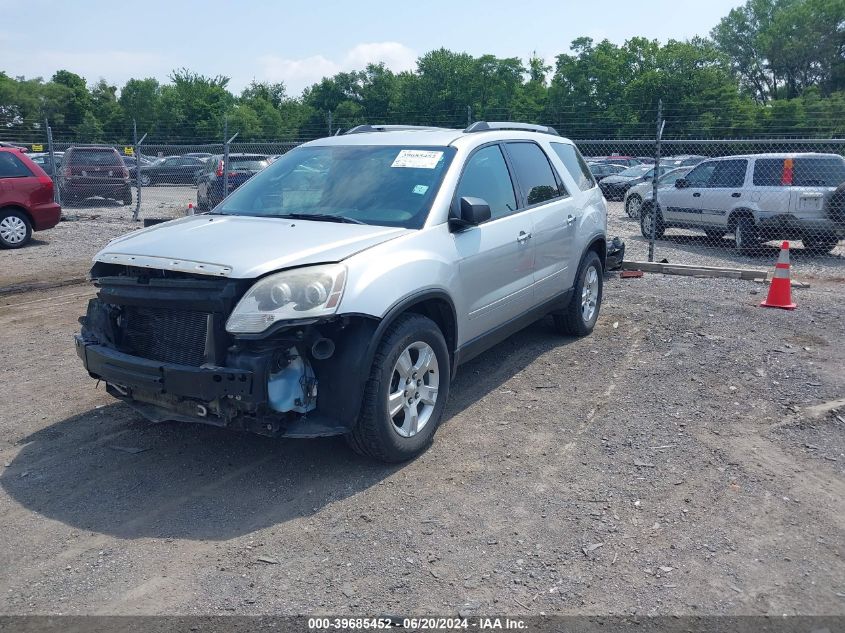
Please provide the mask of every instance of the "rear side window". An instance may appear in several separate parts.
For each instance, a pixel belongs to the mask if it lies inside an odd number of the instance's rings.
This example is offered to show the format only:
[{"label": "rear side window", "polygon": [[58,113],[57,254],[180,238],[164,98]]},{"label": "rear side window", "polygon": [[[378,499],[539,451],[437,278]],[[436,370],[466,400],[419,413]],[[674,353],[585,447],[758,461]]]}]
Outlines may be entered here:
[{"label": "rear side window", "polygon": [[33,176],[27,165],[17,156],[11,152],[0,152],[0,178],[16,178]]},{"label": "rear side window", "polygon": [[463,197],[475,197],[480,198],[487,202],[491,210],[492,219],[503,217],[513,213],[517,206],[510,174],[498,144],[478,150],[472,155],[465,167],[456,191],[456,199]]},{"label": "rear side window", "polygon": [[105,166],[119,166],[123,165],[121,158],[116,151],[90,150],[81,149],[72,151],[69,163],[73,165],[87,165],[92,166],[96,165]]},{"label": "rear side window", "polygon": [[528,206],[545,202],[561,196],[561,192],[547,157],[539,146],[530,142],[512,142],[507,144],[507,150],[513,162],[516,176],[525,197],[525,204]]},{"label": "rear side window", "polygon": [[[845,161],[836,157],[822,158],[799,157],[792,159],[757,159],[754,166],[753,183],[757,186],[812,186],[835,187],[845,181]],[[787,161],[791,161],[791,172]]]},{"label": "rear side window", "polygon": [[742,187],[744,183],[747,167],[747,160],[725,160],[716,163],[708,186],[712,188],[719,188]]},{"label": "rear side window", "polygon": [[560,143],[551,143],[551,146],[563,163],[565,167],[581,190],[585,191],[590,189],[596,185],[588,166],[574,146]]}]

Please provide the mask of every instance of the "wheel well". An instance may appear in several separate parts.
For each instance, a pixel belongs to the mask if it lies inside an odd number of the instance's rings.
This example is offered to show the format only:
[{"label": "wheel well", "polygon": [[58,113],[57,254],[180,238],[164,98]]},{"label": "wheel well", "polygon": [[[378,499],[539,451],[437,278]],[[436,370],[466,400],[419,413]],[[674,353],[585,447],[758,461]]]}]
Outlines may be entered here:
[{"label": "wheel well", "polygon": [[730,213],[728,221],[728,232],[734,232],[741,217],[748,217],[753,219],[753,212],[748,209],[738,209]]},{"label": "wheel well", "polygon": [[456,329],[456,319],[453,308],[445,299],[435,298],[429,298],[422,300],[407,307],[402,313],[414,313],[422,315],[432,320],[440,329],[446,341],[450,354],[453,354],[456,347],[457,334]]},{"label": "wheel well", "polygon": [[599,257],[602,264],[602,269],[606,268],[606,260],[607,252],[606,241],[604,237],[598,237],[591,242],[585,252],[594,251]]},{"label": "wheel well", "polygon": [[30,213],[24,208],[20,206],[16,205],[7,205],[0,208],[0,213],[7,211],[13,210],[21,212],[22,214],[26,216],[28,220],[31,227],[34,227],[34,221]]}]

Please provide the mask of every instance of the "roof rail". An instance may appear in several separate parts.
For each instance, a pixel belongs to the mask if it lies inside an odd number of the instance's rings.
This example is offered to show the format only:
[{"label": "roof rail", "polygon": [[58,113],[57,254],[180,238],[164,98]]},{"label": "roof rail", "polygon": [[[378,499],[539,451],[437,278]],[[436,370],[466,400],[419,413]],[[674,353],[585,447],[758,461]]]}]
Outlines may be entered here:
[{"label": "roof rail", "polygon": [[430,126],[395,125],[375,125],[365,124],[353,127],[344,133],[346,135],[351,134],[377,132],[426,130],[444,130],[445,128]]},{"label": "roof rail", "polygon": [[495,130],[528,131],[561,136],[554,128],[547,126],[516,122],[494,122],[478,121],[470,125],[464,129],[464,133],[470,133]]}]

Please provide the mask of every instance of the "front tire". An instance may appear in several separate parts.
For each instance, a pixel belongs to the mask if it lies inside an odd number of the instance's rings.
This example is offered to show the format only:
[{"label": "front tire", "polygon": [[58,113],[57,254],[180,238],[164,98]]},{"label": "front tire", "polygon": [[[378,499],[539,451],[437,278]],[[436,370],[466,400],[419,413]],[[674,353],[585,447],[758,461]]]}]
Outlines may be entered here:
[{"label": "front tire", "polygon": [[625,204],[625,210],[627,215],[631,218],[639,218],[642,205],[642,198],[637,194],[631,194],[628,198]]},{"label": "front tire", "polygon": [[581,337],[588,335],[592,332],[599,316],[603,291],[603,268],[599,256],[593,251],[589,251],[583,258],[578,271],[573,295],[568,306],[563,313],[553,315],[556,329],[562,334]]},{"label": "front tire", "polygon": [[407,461],[419,455],[429,447],[439,423],[448,395],[451,376],[450,356],[443,334],[432,320],[417,314],[404,314],[388,327],[377,349],[365,389],[361,413],[354,429],[347,436],[348,443],[358,453],[388,463]]},{"label": "front tire", "polygon": [[648,206],[650,207],[641,209],[640,216],[641,234],[647,239],[651,239],[652,225],[652,221],[656,222],[654,229],[654,235],[655,239],[660,239],[664,236],[665,228],[662,215],[658,209],[655,220],[655,210],[653,206]]},{"label": "front tire", "polygon": [[23,212],[15,210],[9,210],[0,212],[0,246],[9,249],[15,249],[23,247],[30,241],[32,233],[32,227],[28,217]]}]

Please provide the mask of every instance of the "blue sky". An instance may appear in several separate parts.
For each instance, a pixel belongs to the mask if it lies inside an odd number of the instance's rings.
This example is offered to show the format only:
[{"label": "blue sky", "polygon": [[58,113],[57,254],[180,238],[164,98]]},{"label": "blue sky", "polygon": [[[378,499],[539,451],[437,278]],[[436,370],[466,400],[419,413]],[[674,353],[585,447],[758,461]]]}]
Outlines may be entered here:
[{"label": "blue sky", "polygon": [[252,80],[284,81],[292,95],[326,75],[362,67],[369,62],[385,61],[394,70],[413,69],[417,56],[440,46],[477,55],[485,53],[527,59],[534,50],[551,64],[557,54],[568,51],[571,40],[582,35],[619,42],[638,34],[663,41],[704,35],[741,0],[710,0],[702,3],[685,0],[610,0],[569,2],[428,0],[423,2],[361,0],[341,2],[186,0],[76,0],[72,1],[0,0],[0,69],[12,76],[50,76],[59,68],[69,69],[94,82],[102,77],[119,86],[131,77],[155,77],[164,82],[172,68],[184,67],[208,75],[231,76],[230,88],[237,93]]}]

